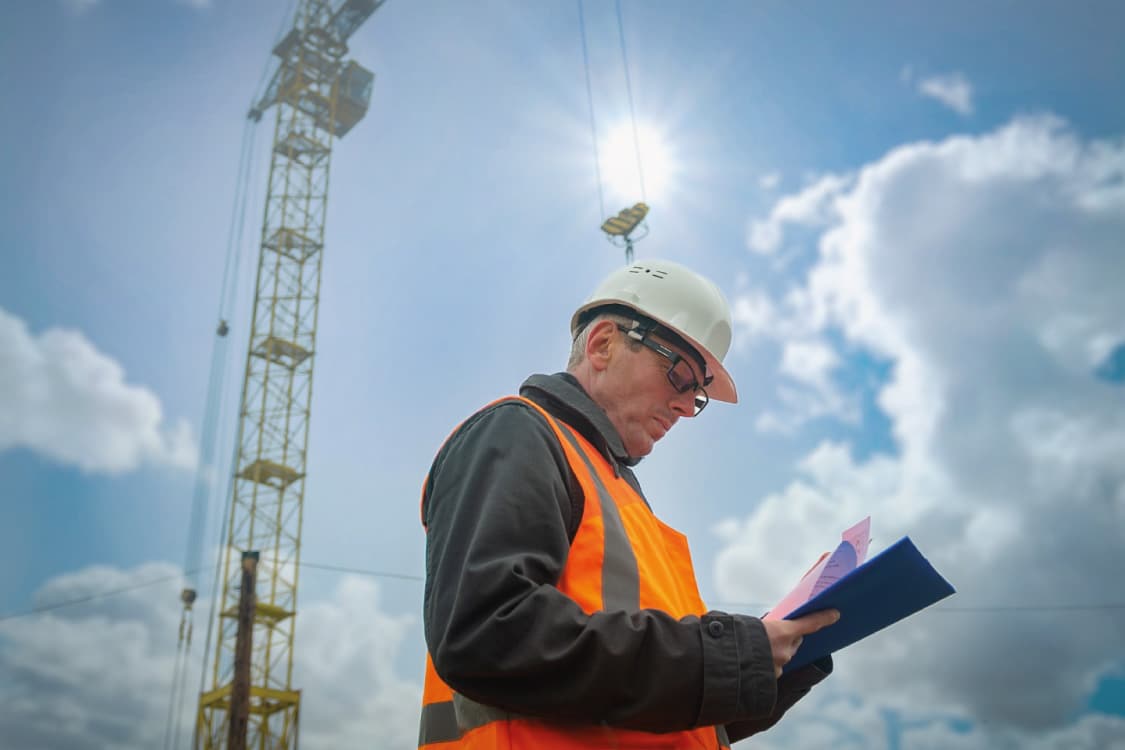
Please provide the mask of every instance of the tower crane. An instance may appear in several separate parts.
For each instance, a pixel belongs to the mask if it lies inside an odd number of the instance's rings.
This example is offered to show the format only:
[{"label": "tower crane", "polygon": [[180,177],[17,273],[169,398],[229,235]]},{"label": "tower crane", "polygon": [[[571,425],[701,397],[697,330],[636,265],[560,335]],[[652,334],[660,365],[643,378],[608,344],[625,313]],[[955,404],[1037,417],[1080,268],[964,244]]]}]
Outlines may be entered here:
[{"label": "tower crane", "polygon": [[[243,746],[269,750],[296,747],[301,692],[293,684],[293,659],[312,387],[332,140],[346,134],[366,115],[375,75],[353,60],[345,61],[348,39],[386,0],[298,0],[292,28],[273,49],[278,64],[262,97],[250,108],[249,117],[257,123],[271,108],[276,113],[250,331],[240,405],[229,514],[221,551],[221,594],[215,615],[217,632],[213,652],[208,653],[193,742],[196,749],[226,748],[233,714],[247,728]],[[260,554],[254,600],[239,632],[239,605],[244,556]],[[236,642],[249,637],[248,703],[233,702]]]}]

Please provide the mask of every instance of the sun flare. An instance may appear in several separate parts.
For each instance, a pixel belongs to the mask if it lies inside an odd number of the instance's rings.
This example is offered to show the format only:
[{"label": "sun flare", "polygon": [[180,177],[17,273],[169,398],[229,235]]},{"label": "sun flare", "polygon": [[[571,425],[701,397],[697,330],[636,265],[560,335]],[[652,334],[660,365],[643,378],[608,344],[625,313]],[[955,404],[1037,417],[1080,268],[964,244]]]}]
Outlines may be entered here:
[{"label": "sun flare", "polygon": [[[646,199],[650,202],[661,199],[667,195],[676,171],[675,159],[667,142],[658,129],[646,123],[637,123],[635,143],[633,127],[628,121],[611,127],[600,146],[603,176],[607,199],[625,206]],[[638,149],[641,163],[638,170]]]}]

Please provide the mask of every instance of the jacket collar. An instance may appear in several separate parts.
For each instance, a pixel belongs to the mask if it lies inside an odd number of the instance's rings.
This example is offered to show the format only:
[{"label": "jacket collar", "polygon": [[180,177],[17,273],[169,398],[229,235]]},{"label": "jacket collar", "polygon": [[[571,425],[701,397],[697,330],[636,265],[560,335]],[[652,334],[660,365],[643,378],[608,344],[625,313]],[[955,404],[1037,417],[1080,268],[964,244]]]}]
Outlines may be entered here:
[{"label": "jacket collar", "polygon": [[564,372],[551,375],[536,374],[529,377],[520,387],[520,395],[533,400],[553,415],[577,430],[588,440],[612,460],[629,467],[635,466],[641,459],[628,456],[620,436],[603,409],[592,400],[572,374]]}]

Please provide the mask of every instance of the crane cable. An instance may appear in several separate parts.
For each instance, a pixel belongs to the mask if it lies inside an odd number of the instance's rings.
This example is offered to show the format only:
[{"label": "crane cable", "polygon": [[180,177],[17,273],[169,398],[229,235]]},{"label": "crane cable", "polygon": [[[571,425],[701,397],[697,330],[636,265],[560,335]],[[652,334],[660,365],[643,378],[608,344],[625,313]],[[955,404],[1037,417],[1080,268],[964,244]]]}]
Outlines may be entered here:
[{"label": "crane cable", "polygon": [[228,232],[226,256],[221,286],[216,334],[212,344],[210,372],[200,438],[200,451],[195,474],[190,518],[186,544],[184,569],[185,587],[182,597],[185,606],[181,617],[165,733],[164,748],[178,746],[182,717],[181,702],[184,696],[193,631],[194,611],[192,607],[199,586],[198,577],[208,513],[212,500],[218,467],[215,462],[217,437],[223,405],[229,348],[229,324],[236,300],[249,181],[254,172],[253,161],[256,128],[248,118],[244,126],[235,189],[235,201]]},{"label": "crane cable", "polygon": [[[581,45],[582,51],[595,171],[600,210],[599,223],[607,217],[604,198],[598,143],[598,134],[594,107],[588,46],[583,0],[576,0],[577,4]],[[643,168],[631,81],[630,68],[624,30],[623,14],[620,0],[616,0],[615,6],[627,98],[629,107],[633,147],[637,168],[638,179],[642,202],[647,201]]]},{"label": "crane cable", "polygon": [[621,5],[621,0],[616,0],[616,7],[621,53],[631,120],[634,150],[637,165],[639,184],[642,202],[647,202],[644,180],[644,175],[635,112],[631,83],[630,70],[625,40],[624,27]]},{"label": "crane cable", "polygon": [[[216,442],[225,393],[224,387],[229,351],[228,341],[229,321],[233,318],[236,303],[250,181],[255,172],[254,161],[256,134],[256,120],[248,117],[244,122],[235,188],[234,208],[228,230],[226,252],[220,294],[216,337],[213,341],[210,372],[201,433],[200,456],[196,471],[184,566],[186,587],[182,597],[199,590],[196,575],[199,571],[207,516],[212,499],[213,482],[217,467],[214,462]],[[184,696],[194,619],[190,601],[184,598],[185,608],[181,617],[165,733],[164,748],[178,747],[183,713],[180,704]],[[267,62],[255,88],[253,104],[257,104],[263,93],[271,66]],[[275,35],[275,46],[286,30],[296,0],[291,0]]]},{"label": "crane cable", "polygon": [[[206,450],[199,463],[196,480],[197,495],[193,500],[192,524],[189,528],[188,555],[194,566],[185,565],[185,570],[196,570],[202,553],[203,535],[212,487],[215,442],[225,397],[224,383],[227,366],[229,320],[233,317],[236,304],[249,190],[252,178],[256,173],[254,161],[258,117],[247,117],[244,121],[242,143],[232,219],[228,233],[227,252],[220,294],[218,335],[214,347],[202,442]],[[174,722],[174,730],[168,729],[165,747],[178,748],[181,735],[182,703],[187,675],[187,654],[190,650],[191,619],[187,625],[188,637],[178,675],[174,673],[169,715],[169,726]],[[228,509],[233,499],[234,468],[242,429],[239,421],[239,434],[231,448],[227,486],[223,496],[219,543],[225,545],[227,530]],[[204,659],[210,651],[221,568],[216,564],[208,614],[208,623],[203,651]],[[298,0],[290,0],[274,35],[274,48],[288,29],[297,25],[296,9]],[[272,65],[267,60],[255,89],[251,106],[256,107],[261,101]],[[200,668],[200,695],[206,680],[206,669]],[[192,746],[197,744],[197,726],[193,721]],[[183,626],[181,622],[181,643]]]},{"label": "crane cable", "polygon": [[595,173],[599,204],[599,222],[605,219],[606,214],[601,175],[597,132],[593,101],[586,31],[585,26],[583,4],[582,0],[577,0],[580,33],[585,75],[585,80],[593,149]]},{"label": "crane cable", "polygon": [[[229,288],[226,308],[233,313],[237,296],[237,285],[243,241],[248,188],[251,176],[255,175],[254,160],[254,146],[257,118],[248,118],[243,126],[251,131],[248,166],[243,177],[241,200],[236,201],[238,216],[237,229],[233,236],[239,251],[234,252],[232,282]],[[241,420],[239,420],[238,433],[229,448],[227,483],[222,496],[223,502],[220,507],[219,540],[218,554],[220,559],[227,540],[228,525],[233,499],[234,468],[237,462],[241,437]],[[202,653],[205,660],[210,651],[213,634],[222,567],[221,562],[215,564],[209,603],[206,634]],[[268,65],[253,99],[255,105],[260,101],[268,70]],[[283,24],[276,37],[279,41],[285,29],[284,20],[293,15],[294,0],[283,18]],[[206,679],[206,669],[201,667],[198,694],[202,694]],[[198,726],[193,722],[191,747],[196,747]],[[177,721],[176,745],[178,749],[179,725]],[[259,201],[256,193],[252,202],[257,205]],[[245,395],[243,391],[239,397],[239,404]]]}]

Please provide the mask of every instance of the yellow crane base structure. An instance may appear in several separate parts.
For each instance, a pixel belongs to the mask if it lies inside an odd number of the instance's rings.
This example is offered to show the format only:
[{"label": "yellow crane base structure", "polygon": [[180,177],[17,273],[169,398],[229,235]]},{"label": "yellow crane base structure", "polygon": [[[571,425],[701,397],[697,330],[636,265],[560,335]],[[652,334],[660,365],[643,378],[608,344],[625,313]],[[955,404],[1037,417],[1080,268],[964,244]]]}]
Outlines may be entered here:
[{"label": "yellow crane base structure", "polygon": [[[205,668],[206,689],[200,695],[193,744],[197,750],[227,747],[232,713],[247,717],[246,734],[236,745],[263,750],[297,747],[301,692],[293,686],[293,659],[309,426],[332,139],[346,134],[366,113],[375,76],[354,61],[344,62],[348,39],[384,0],[346,0],[334,10],[328,0],[299,0],[292,29],[272,50],[280,61],[263,98],[252,106],[249,116],[257,122],[269,107],[277,109],[250,332],[242,391],[228,530],[222,549],[222,589],[213,659]],[[242,551],[260,550],[251,622],[249,680],[248,705],[232,706],[235,652],[238,635]]]}]

